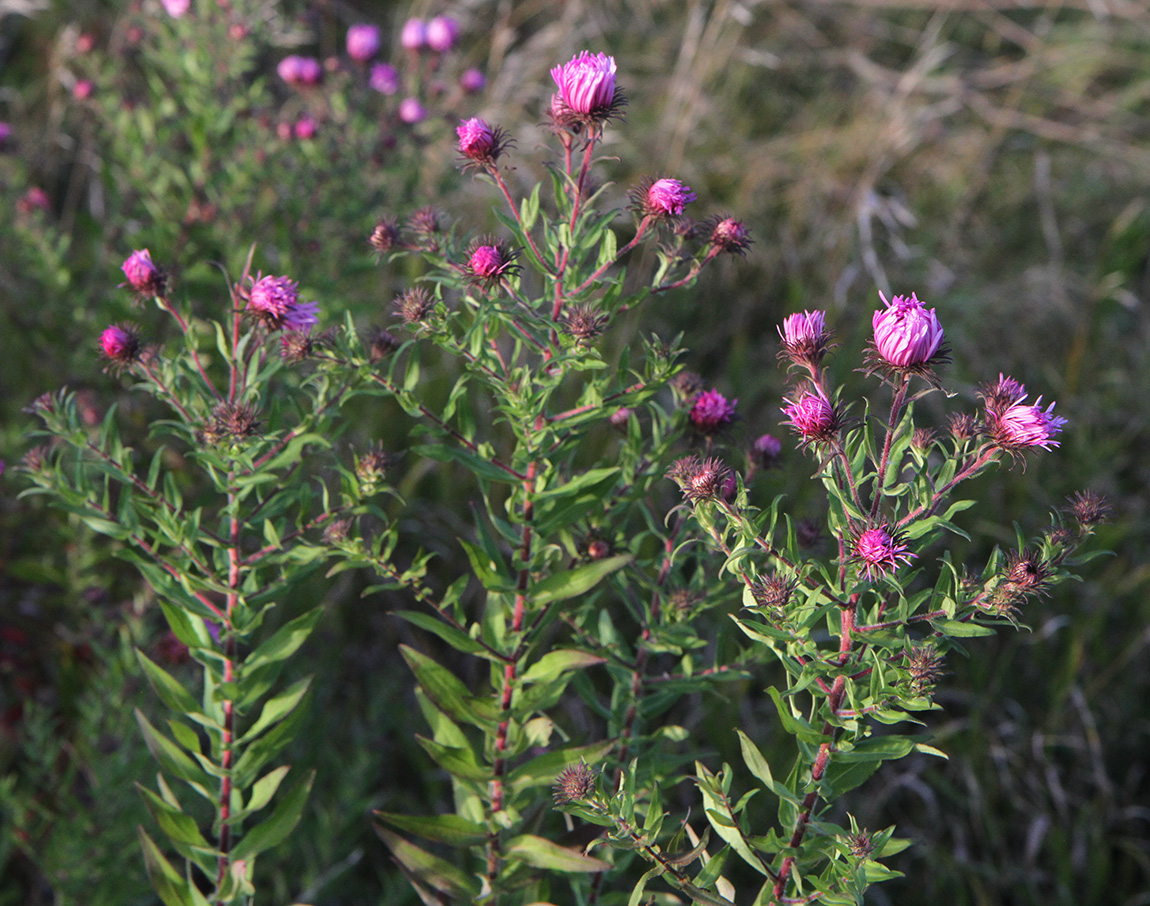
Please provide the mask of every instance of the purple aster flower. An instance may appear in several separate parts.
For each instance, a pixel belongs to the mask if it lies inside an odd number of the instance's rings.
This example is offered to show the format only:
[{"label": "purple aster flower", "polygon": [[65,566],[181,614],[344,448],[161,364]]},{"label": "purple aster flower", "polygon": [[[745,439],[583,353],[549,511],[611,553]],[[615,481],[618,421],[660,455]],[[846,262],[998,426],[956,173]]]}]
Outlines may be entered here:
[{"label": "purple aster flower", "polygon": [[291,55],[281,60],[277,67],[277,74],[287,83],[293,85],[310,85],[318,83],[322,76],[322,65],[314,58]]},{"label": "purple aster flower", "polygon": [[144,249],[135,251],[123,262],[122,267],[128,286],[142,295],[162,295],[164,291],[165,279],[163,275],[152,261],[149,250]]},{"label": "purple aster flower", "polygon": [[445,53],[454,47],[458,39],[459,27],[455,19],[448,16],[436,16],[427,23],[426,30],[426,43],[433,50],[439,53]]},{"label": "purple aster flower", "polygon": [[614,58],[601,53],[593,54],[589,51],[583,51],[567,63],[551,69],[551,75],[559,90],[552,100],[552,117],[558,126],[596,123],[610,118],[622,101],[617,95],[615,82],[616,66]]},{"label": "purple aster flower", "polygon": [[938,354],[944,338],[944,332],[933,309],[927,310],[913,292],[910,298],[895,295],[889,303],[880,291],[880,296],[886,308],[875,311],[872,319],[874,334],[875,353],[883,363],[897,369],[906,369],[924,366]]},{"label": "purple aster flower", "polygon": [[736,418],[735,410],[738,400],[729,401],[715,389],[701,392],[696,396],[689,413],[690,422],[698,433],[709,436],[718,433],[730,425]]},{"label": "purple aster flower", "polygon": [[833,406],[817,388],[808,386],[801,389],[795,400],[784,400],[787,404],[782,410],[796,434],[806,443],[813,443],[829,441],[837,434],[841,421]]},{"label": "purple aster flower", "polygon": [[298,291],[298,284],[285,276],[269,276],[258,277],[248,292],[247,311],[270,328],[305,332],[318,322],[318,303],[300,302]]},{"label": "purple aster flower", "polygon": [[787,316],[778,330],[783,343],[778,355],[780,359],[789,359],[792,363],[817,368],[831,344],[831,335],[825,324],[825,312],[818,310],[797,313]]},{"label": "purple aster flower", "polygon": [[357,62],[365,63],[373,57],[378,52],[380,45],[380,32],[377,26],[369,24],[357,24],[349,27],[346,37],[346,47],[348,55]]},{"label": "purple aster flower", "polygon": [[113,364],[121,366],[129,364],[139,359],[140,345],[138,332],[130,325],[117,324],[107,327],[101,334],[99,343],[102,352]]},{"label": "purple aster flower", "polygon": [[782,445],[780,440],[771,434],[763,434],[753,442],[751,450],[753,462],[758,468],[768,468],[776,463],[782,452]]},{"label": "purple aster flower", "polygon": [[519,269],[514,262],[514,255],[505,244],[489,242],[475,246],[470,253],[468,263],[463,267],[471,283],[483,287],[488,291],[501,282],[504,277],[512,275]]},{"label": "purple aster flower", "polygon": [[294,123],[293,130],[295,137],[302,140],[306,139],[310,139],[314,137],[318,128],[315,120],[309,116],[305,115]]},{"label": "purple aster flower", "polygon": [[412,97],[408,97],[401,102],[399,108],[399,117],[401,121],[409,125],[413,125],[423,121],[427,115],[426,107],[416,98]]},{"label": "purple aster flower", "polygon": [[908,563],[915,555],[909,552],[907,546],[901,542],[897,535],[892,535],[885,526],[872,528],[862,531],[855,540],[852,557],[861,567],[868,580],[895,571],[900,565]]},{"label": "purple aster flower", "polygon": [[645,216],[660,217],[677,217],[682,215],[686,204],[695,200],[696,196],[689,187],[676,179],[662,178],[655,181],[645,188],[641,202],[641,211]]},{"label": "purple aster flower", "polygon": [[412,51],[419,51],[425,49],[427,45],[427,25],[422,19],[412,18],[406,21],[401,31],[400,43],[406,49]]},{"label": "purple aster flower", "polygon": [[473,94],[483,90],[486,85],[486,78],[480,70],[472,68],[465,71],[460,78],[460,85],[465,92]]},{"label": "purple aster flower", "polygon": [[458,147],[461,154],[469,161],[468,166],[486,166],[494,164],[503,151],[507,143],[502,129],[492,127],[480,118],[472,118],[462,121],[456,130],[459,140]]},{"label": "purple aster flower", "polygon": [[998,415],[988,409],[988,418],[991,437],[999,446],[1013,453],[1032,447],[1039,447],[1045,450],[1059,446],[1059,441],[1053,439],[1062,432],[1067,420],[1052,413],[1056,404],[1052,402],[1046,409],[1041,408],[1042,396],[1032,405],[1025,404],[1025,393]]},{"label": "purple aster flower", "polygon": [[378,63],[371,66],[369,77],[369,85],[374,90],[388,96],[396,94],[400,88],[399,72],[394,66],[384,63]]}]

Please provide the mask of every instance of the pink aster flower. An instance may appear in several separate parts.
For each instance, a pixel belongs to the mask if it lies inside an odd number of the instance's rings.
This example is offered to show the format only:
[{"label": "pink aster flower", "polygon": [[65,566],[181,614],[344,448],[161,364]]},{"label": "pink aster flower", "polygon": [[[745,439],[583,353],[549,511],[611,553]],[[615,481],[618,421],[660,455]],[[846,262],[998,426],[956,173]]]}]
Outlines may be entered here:
[{"label": "pink aster flower", "polygon": [[709,240],[713,248],[719,252],[725,252],[733,254],[744,255],[751,241],[746,227],[744,223],[731,217],[721,216],[709,221],[712,225]]},{"label": "pink aster flower", "polygon": [[715,389],[701,392],[696,396],[689,413],[689,420],[698,433],[708,436],[718,433],[730,425],[736,419],[735,410],[738,400],[729,401]]},{"label": "pink aster flower", "polygon": [[374,90],[388,96],[396,94],[400,88],[399,73],[394,66],[384,63],[378,63],[371,66],[369,77],[369,85]]},{"label": "pink aster flower", "polygon": [[309,116],[305,115],[294,123],[293,130],[295,137],[302,140],[314,138],[318,127],[315,120]]},{"label": "pink aster flower", "polygon": [[190,7],[190,0],[161,0],[161,3],[169,16],[176,19],[180,18],[186,14]]},{"label": "pink aster flower", "polygon": [[447,16],[436,16],[427,23],[426,32],[426,42],[431,49],[439,53],[444,53],[452,49],[458,40],[459,28],[458,24],[454,18]]},{"label": "pink aster flower", "polygon": [[365,63],[373,57],[378,52],[380,45],[380,32],[377,26],[369,24],[357,24],[349,27],[346,37],[346,47],[348,55],[357,62]]},{"label": "pink aster flower", "polygon": [[310,85],[318,83],[322,76],[322,67],[317,59],[295,55],[291,55],[281,60],[277,67],[277,72],[281,79],[292,85]]},{"label": "pink aster flower", "polygon": [[318,303],[300,302],[297,283],[284,276],[269,276],[260,276],[253,284],[248,292],[247,311],[270,328],[305,332],[318,322]]},{"label": "pink aster flower", "polygon": [[401,121],[409,125],[413,125],[423,121],[427,115],[426,107],[416,98],[412,97],[407,97],[399,104],[399,117]]},{"label": "pink aster flower", "polygon": [[514,262],[514,254],[502,243],[488,243],[474,246],[464,269],[471,283],[482,287],[489,291],[501,282],[504,278],[513,274],[519,269]]},{"label": "pink aster flower", "polygon": [[122,269],[129,287],[143,295],[163,295],[165,279],[152,260],[148,249],[134,251],[123,263]]},{"label": "pink aster flower", "polygon": [[788,315],[778,329],[782,344],[779,354],[779,359],[788,359],[794,364],[817,367],[831,345],[831,335],[825,324],[825,311],[815,310]]},{"label": "pink aster flower", "polygon": [[92,81],[87,79],[80,79],[74,85],[72,91],[74,97],[78,100],[86,100],[91,96],[94,90],[94,85]]},{"label": "pink aster flower", "polygon": [[944,333],[933,308],[928,311],[912,292],[911,298],[896,295],[889,303],[880,291],[880,296],[886,308],[875,311],[872,319],[874,334],[875,353],[883,363],[899,370],[924,366],[938,354],[944,338]]},{"label": "pink aster flower", "polygon": [[114,365],[123,366],[131,363],[139,358],[140,346],[139,336],[136,330],[128,325],[119,324],[107,327],[101,334],[99,341],[101,351]]},{"label": "pink aster flower", "polygon": [[589,51],[583,51],[567,63],[551,69],[551,75],[559,90],[553,100],[552,111],[558,122],[568,115],[574,121],[600,121],[610,117],[617,105],[615,77],[616,65],[614,58],[602,53],[593,54]]},{"label": "pink aster flower", "polygon": [[676,179],[662,178],[653,182],[646,188],[642,202],[642,211],[646,216],[661,217],[677,217],[682,215],[686,204],[695,200],[696,196],[689,187]]},{"label": "pink aster flower", "polygon": [[425,49],[427,45],[427,24],[422,20],[415,17],[406,21],[401,31],[400,43],[406,50],[417,51]]},{"label": "pink aster flower", "polygon": [[469,161],[468,166],[479,166],[484,167],[495,163],[507,144],[502,130],[497,127],[493,128],[480,118],[471,118],[462,121],[456,130],[459,140],[458,147],[461,154]]},{"label": "pink aster flower", "polygon": [[796,434],[806,443],[824,442],[833,438],[841,425],[840,419],[833,406],[817,388],[808,386],[801,389],[795,400],[784,400],[787,404],[782,410]]},{"label": "pink aster flower", "polygon": [[1038,397],[1034,405],[1026,405],[1024,396],[1004,411],[1001,416],[991,416],[991,437],[1002,447],[1010,451],[1017,451],[1032,447],[1040,447],[1045,450],[1059,446],[1059,441],[1054,439],[1061,431],[1068,420],[1053,414],[1055,403],[1051,403],[1045,410],[1041,407],[1042,397]]},{"label": "pink aster flower", "polygon": [[890,533],[886,525],[879,527],[871,528],[861,532],[855,540],[852,558],[862,569],[868,580],[895,571],[900,565],[909,563],[914,556],[897,536]]}]

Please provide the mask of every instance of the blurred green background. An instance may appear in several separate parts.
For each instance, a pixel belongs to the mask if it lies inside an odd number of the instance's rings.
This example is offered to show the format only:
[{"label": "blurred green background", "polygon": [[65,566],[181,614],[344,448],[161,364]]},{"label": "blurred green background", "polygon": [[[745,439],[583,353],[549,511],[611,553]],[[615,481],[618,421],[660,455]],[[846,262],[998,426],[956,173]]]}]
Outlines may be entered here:
[{"label": "blurred green background", "polygon": [[[463,232],[492,231],[491,191],[454,169],[453,126],[460,116],[482,115],[517,139],[506,179],[521,188],[541,176],[550,68],[583,48],[614,54],[629,107],[604,144],[618,202],[642,176],[677,176],[698,192],[697,216],[725,212],[746,220],[755,241],[746,259],[717,263],[694,288],[650,304],[641,329],[685,334],[689,367],[738,402],[746,438],[781,432],[775,325],[790,311],[823,307],[841,339],[834,378],[849,384],[879,291],[917,295],[938,311],[953,352],[943,380],[973,409],[976,384],[1008,372],[1070,419],[1059,450],[979,479],[967,524],[1009,545],[1015,519],[1033,533],[1069,493],[1088,487],[1108,496],[1116,514],[1098,542],[1116,553],[1089,565],[1085,580],[1026,610],[1030,631],[976,642],[967,661],[953,658],[928,727],[951,760],[911,758],[889,766],[852,796],[852,813],[873,830],[893,824],[916,844],[894,861],[908,877],[871,889],[874,904],[1150,904],[1150,406],[1150,8],[1141,0],[814,0],[387,3],[196,1],[188,18],[172,22],[157,2],[0,2],[0,118],[14,129],[0,153],[0,460],[0,862],[0,904],[152,903],[135,843],[135,824],[149,820],[131,785],[154,773],[129,712],[150,700],[129,649],[163,645],[163,626],[147,589],[94,537],[35,498],[17,499],[32,399],[68,383],[98,418],[120,394],[120,380],[100,370],[95,337],[108,322],[151,317],[132,306],[118,266],[133,248],[147,247],[196,306],[223,305],[225,283],[212,261],[237,270],[253,242],[264,271],[291,274],[334,320],[346,308],[366,327],[383,321],[408,264],[380,268],[365,240],[379,215],[404,216],[432,201]],[[411,694],[394,646],[411,632],[387,616],[395,601],[357,595],[367,578],[347,576],[298,591],[325,598],[328,612],[297,671],[319,674],[310,727],[296,757],[321,769],[305,825],[260,868],[277,902],[400,903],[414,900],[369,828],[371,808],[425,810],[446,792],[418,755],[397,699]],[[397,124],[393,99],[364,91],[354,72],[331,69],[319,91],[301,97],[275,80],[275,63],[289,52],[336,58],[348,24],[376,22],[404,78],[415,78],[397,43],[404,18],[442,13],[462,22],[462,44],[422,86],[433,114],[413,129]],[[771,707],[754,684],[691,715],[693,735],[733,762],[733,725],[770,744]],[[410,527],[450,561],[463,519],[453,489],[419,462],[409,462],[404,492],[424,503]],[[394,440],[388,412],[361,412],[354,436]],[[307,113],[320,122],[315,140],[280,139],[277,127]],[[471,97],[457,89],[457,74],[472,66],[486,73],[487,88]],[[783,466],[793,487],[809,474],[809,464],[788,443]]]}]

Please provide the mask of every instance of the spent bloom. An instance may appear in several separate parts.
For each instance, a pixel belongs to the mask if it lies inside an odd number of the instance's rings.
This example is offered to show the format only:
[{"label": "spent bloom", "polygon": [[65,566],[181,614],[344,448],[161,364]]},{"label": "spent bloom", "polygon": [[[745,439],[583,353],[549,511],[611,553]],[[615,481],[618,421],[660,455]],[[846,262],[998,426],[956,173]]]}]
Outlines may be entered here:
[{"label": "spent bloom", "polygon": [[719,392],[713,389],[701,392],[696,396],[689,413],[689,420],[698,433],[709,436],[718,433],[730,425],[736,419],[735,410],[738,400],[729,401]]},{"label": "spent bloom", "polygon": [[617,97],[615,80],[616,66],[614,58],[602,53],[594,54],[585,50],[568,62],[551,70],[551,75],[559,90],[552,100],[552,113],[557,125],[571,125],[600,122],[611,117],[621,102],[621,98]]},{"label": "spent bloom", "polygon": [[677,483],[686,498],[693,501],[721,498],[725,488],[728,470],[720,460],[713,458],[701,460],[696,456],[692,455],[673,462],[666,475]]},{"label": "spent bloom", "polygon": [[378,52],[380,45],[380,32],[377,26],[369,24],[357,24],[349,27],[346,37],[346,47],[348,55],[357,62],[364,63],[371,59]]},{"label": "spent bloom", "polygon": [[854,541],[852,557],[860,566],[868,579],[872,579],[877,575],[884,575],[897,569],[900,564],[908,563],[916,555],[909,553],[906,545],[884,525],[867,529],[861,532]]},{"label": "spent bloom", "polygon": [[943,343],[944,331],[933,309],[926,309],[913,292],[909,298],[895,295],[889,303],[880,291],[880,297],[886,307],[875,312],[872,318],[874,333],[874,353],[880,362],[897,369],[915,369],[924,366],[939,353]]},{"label": "spent bloom", "polygon": [[298,284],[285,276],[260,276],[247,292],[247,311],[272,329],[286,329],[292,331],[305,332],[318,322],[318,303],[299,301]]},{"label": "spent bloom", "polygon": [[458,146],[459,151],[468,161],[467,166],[486,166],[494,164],[503,151],[507,143],[502,128],[492,127],[482,119],[474,117],[462,121],[456,130],[459,139]]},{"label": "spent bloom", "polygon": [[556,806],[563,806],[572,802],[590,799],[595,794],[595,773],[583,761],[567,766],[557,777],[553,786],[553,799]]},{"label": "spent bloom", "polygon": [[455,19],[448,16],[436,16],[427,23],[426,30],[426,43],[433,50],[439,53],[445,53],[454,47],[458,39],[459,27]]},{"label": "spent bloom", "polygon": [[809,386],[800,389],[794,400],[784,400],[787,404],[782,410],[796,434],[806,443],[823,442],[831,440],[837,433],[842,424],[838,414],[819,388]]},{"label": "spent bloom", "polygon": [[153,262],[148,249],[135,250],[122,264],[122,270],[126,278],[127,285],[142,295],[163,295],[166,279]]},{"label": "spent bloom", "polygon": [[662,178],[642,186],[636,199],[640,211],[643,215],[658,218],[678,217],[682,215],[686,204],[695,200],[696,196],[690,188],[677,179],[669,178]]},{"label": "spent bloom", "polygon": [[787,359],[796,364],[817,367],[831,345],[831,335],[825,324],[825,312],[817,310],[791,314],[785,318],[778,330],[782,343],[778,357]]},{"label": "spent bloom", "polygon": [[422,19],[412,18],[406,21],[401,31],[400,43],[406,50],[417,51],[424,49],[427,45],[427,25]]},{"label": "spent bloom", "polygon": [[371,66],[369,77],[369,84],[372,89],[385,95],[391,96],[398,92],[400,86],[399,71],[393,66],[386,63],[378,63]]},{"label": "spent bloom", "polygon": [[100,335],[99,342],[101,352],[116,366],[124,366],[130,364],[138,359],[140,352],[140,343],[139,334],[133,326],[124,324],[118,324],[107,327]]}]

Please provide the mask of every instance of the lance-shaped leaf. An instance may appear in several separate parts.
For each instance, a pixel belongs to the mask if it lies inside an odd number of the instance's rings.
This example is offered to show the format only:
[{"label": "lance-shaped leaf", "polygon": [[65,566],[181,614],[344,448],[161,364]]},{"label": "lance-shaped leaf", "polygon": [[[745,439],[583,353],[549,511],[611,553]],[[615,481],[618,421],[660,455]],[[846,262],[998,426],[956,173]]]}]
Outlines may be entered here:
[{"label": "lance-shaped leaf", "polygon": [[480,892],[479,881],[448,862],[429,853],[396,834],[377,824],[375,828],[397,861],[417,879],[433,889],[470,903]]},{"label": "lance-shaped leaf", "polygon": [[587,652],[571,649],[562,649],[546,653],[522,675],[521,680],[524,684],[549,681],[566,672],[604,663],[607,658]]},{"label": "lance-shaped leaf", "polygon": [[456,815],[418,816],[404,815],[380,811],[374,813],[386,823],[400,830],[437,842],[460,848],[483,843],[487,840],[489,835],[485,826]]},{"label": "lance-shaped leaf", "polygon": [[194,819],[150,790],[137,783],[137,787],[157,823],[171,841],[180,855],[197,865],[209,878],[213,875],[219,852],[207,842],[200,832]]},{"label": "lance-shaped leaf", "polygon": [[298,822],[310,791],[316,773],[312,771],[292,789],[276,807],[268,818],[246,832],[242,838],[231,851],[231,859],[236,860],[249,860],[286,839]]},{"label": "lance-shaped leaf", "polygon": [[508,858],[518,859],[534,867],[566,873],[585,872],[603,872],[611,867],[610,863],[584,854],[578,850],[561,846],[541,837],[525,834],[510,839],[505,850]]},{"label": "lance-shaped leaf", "polygon": [[153,688],[162,701],[173,711],[188,714],[195,712],[199,712],[200,708],[194,697],[173,677],[152,661],[137,648],[136,652],[137,658],[144,672]]},{"label": "lance-shaped leaf", "polygon": [[449,671],[433,660],[406,645],[401,645],[401,653],[414,673],[417,681],[432,702],[449,717],[469,723],[482,729],[493,729],[499,720],[495,703],[490,699],[471,696],[462,682]]},{"label": "lance-shaped leaf", "polygon": [[615,556],[585,564],[570,570],[549,576],[533,586],[529,592],[535,604],[544,604],[568,599],[583,594],[595,586],[602,578],[631,561],[632,557],[628,554]]},{"label": "lance-shaped leaf", "polygon": [[141,826],[138,830],[142,852],[144,856],[146,872],[153,887],[165,906],[198,906],[189,889],[192,885],[175,870]]},{"label": "lance-shaped leaf", "polygon": [[446,746],[417,734],[416,739],[436,763],[454,777],[479,782],[487,782],[492,778],[491,769],[478,764],[470,747],[458,747]]},{"label": "lance-shaped leaf", "polygon": [[210,800],[214,797],[208,790],[209,782],[208,776],[191,757],[152,725],[138,708],[135,713],[147,747],[160,764],[164,771],[183,780],[201,795]]}]

